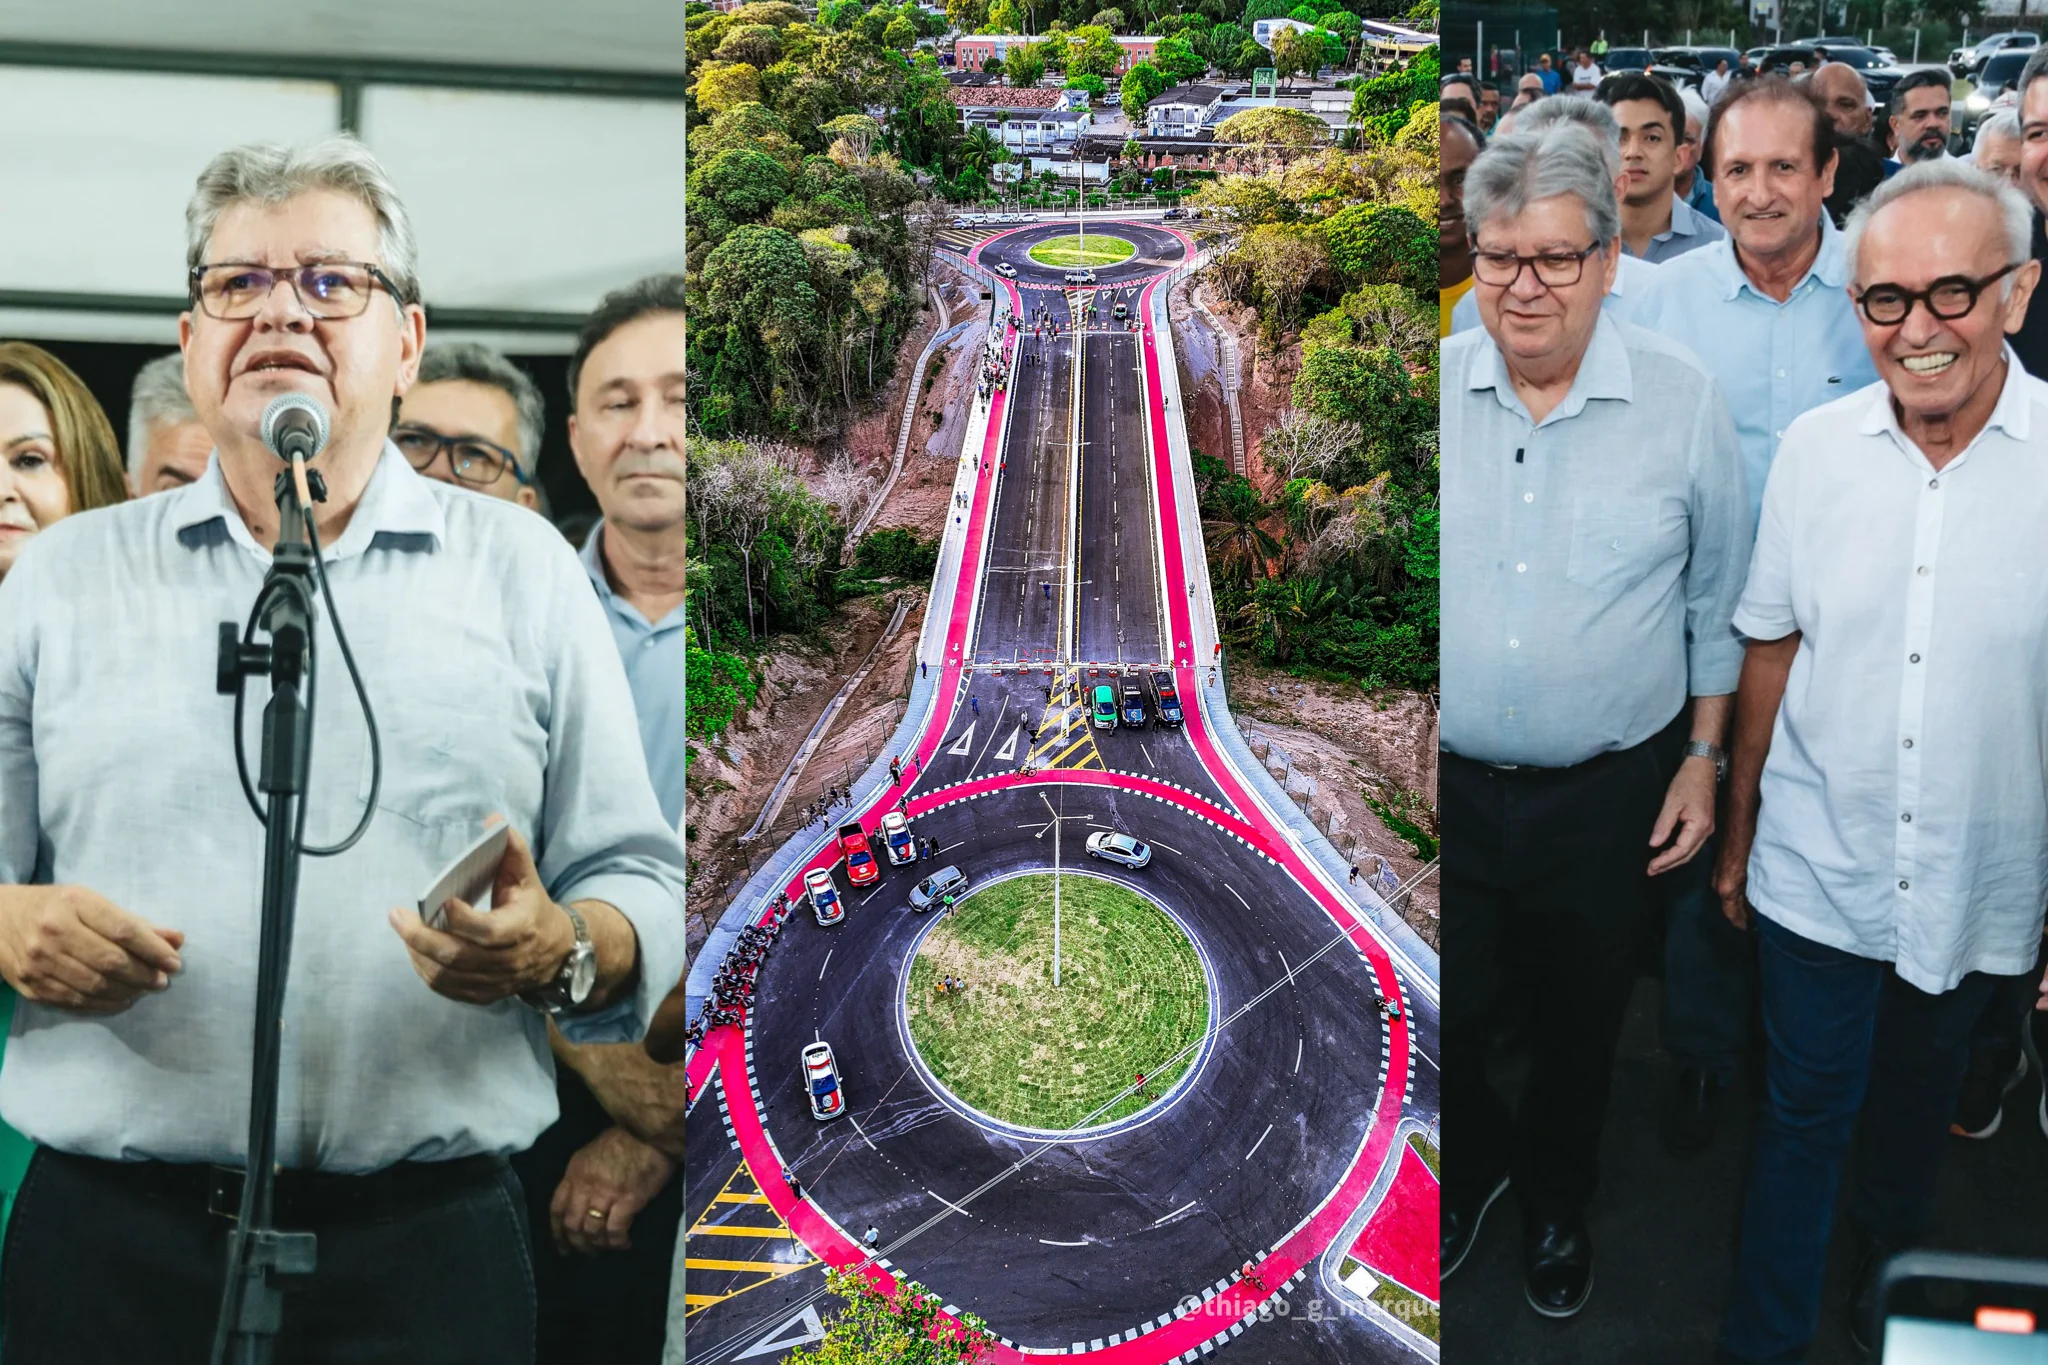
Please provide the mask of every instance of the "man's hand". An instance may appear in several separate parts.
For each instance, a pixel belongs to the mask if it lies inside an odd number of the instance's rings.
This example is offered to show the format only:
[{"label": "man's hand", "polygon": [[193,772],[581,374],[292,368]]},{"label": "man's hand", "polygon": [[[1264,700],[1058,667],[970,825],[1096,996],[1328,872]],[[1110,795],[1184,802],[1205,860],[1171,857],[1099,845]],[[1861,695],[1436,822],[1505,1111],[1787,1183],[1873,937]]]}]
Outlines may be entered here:
[{"label": "man's hand", "polygon": [[592,1253],[630,1248],[629,1229],[637,1214],[667,1185],[678,1165],[673,1159],[621,1129],[614,1126],[575,1153],[550,1203],[550,1220],[558,1252]]},{"label": "man's hand", "polygon": [[125,1009],[144,993],[163,990],[181,967],[183,932],[150,924],[83,886],[10,886],[0,892],[0,974],[28,1000],[93,1014],[113,1014]]},{"label": "man's hand", "polygon": [[1677,836],[1671,847],[1651,860],[1648,866],[1649,875],[1658,875],[1689,863],[1714,830],[1716,774],[1714,764],[1708,759],[1690,756],[1683,761],[1668,788],[1665,800],[1649,841],[1654,849]]},{"label": "man's hand", "polygon": [[639,1044],[609,1044],[577,1045],[569,1043],[550,1021],[550,1043],[558,1065],[576,1072],[614,1122],[642,1141],[680,1161],[684,1154],[684,1112],[687,1106],[687,1079],[681,1067],[656,1063]]},{"label": "man's hand", "polygon": [[544,986],[556,976],[576,941],[568,914],[549,897],[539,877],[528,843],[515,828],[497,870],[490,912],[479,911],[460,899],[450,899],[444,906],[444,929],[437,930],[426,925],[416,910],[399,907],[389,912],[390,923],[405,943],[415,970],[437,994],[468,1003],[488,1004]]},{"label": "man's hand", "polygon": [[1746,894],[1748,865],[1753,835],[1725,838],[1719,848],[1714,876],[1714,885],[1724,917],[1737,929],[1747,930],[1752,923],[1753,911]]}]

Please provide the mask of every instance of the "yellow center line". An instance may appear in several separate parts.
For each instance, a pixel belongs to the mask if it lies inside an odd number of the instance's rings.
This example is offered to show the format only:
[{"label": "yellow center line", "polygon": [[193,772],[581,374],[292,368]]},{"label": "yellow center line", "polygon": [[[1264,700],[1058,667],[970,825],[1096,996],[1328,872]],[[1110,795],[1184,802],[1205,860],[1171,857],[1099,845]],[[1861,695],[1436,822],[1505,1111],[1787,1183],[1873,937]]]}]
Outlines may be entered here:
[{"label": "yellow center line", "polygon": [[686,1257],[685,1262],[686,1269],[719,1270],[759,1273],[775,1276],[782,1276],[802,1269],[811,1261],[803,1264],[747,1261]]},{"label": "yellow center line", "polygon": [[1052,761],[1058,765],[1077,751],[1093,744],[1092,736],[1084,736],[1082,739],[1071,746]]},{"label": "yellow center line", "polygon": [[701,1225],[689,1230],[687,1237],[706,1235],[741,1237],[788,1238],[793,1235],[786,1226],[759,1227],[743,1225],[722,1224],[718,1225]]},{"label": "yellow center line", "polygon": [[722,1202],[766,1205],[770,1202],[764,1194],[756,1193],[752,1194],[734,1193],[722,1191],[713,1197],[712,1203]]}]

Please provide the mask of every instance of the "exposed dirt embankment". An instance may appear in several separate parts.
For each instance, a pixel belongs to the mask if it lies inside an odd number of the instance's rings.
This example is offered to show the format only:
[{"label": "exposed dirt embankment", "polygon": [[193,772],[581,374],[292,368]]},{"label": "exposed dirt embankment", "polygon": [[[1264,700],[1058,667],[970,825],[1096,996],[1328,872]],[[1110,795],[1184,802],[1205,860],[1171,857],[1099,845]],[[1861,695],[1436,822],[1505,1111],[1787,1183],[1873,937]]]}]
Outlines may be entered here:
[{"label": "exposed dirt embankment", "polygon": [[[1395,831],[1372,803],[1435,839],[1436,726],[1433,708],[1426,695],[1389,689],[1369,696],[1354,685],[1308,681],[1255,665],[1231,664],[1229,681],[1232,712],[1242,720],[1256,755],[1263,744],[1267,768],[1292,791],[1312,786],[1307,811],[1366,878],[1376,870],[1374,855],[1384,857],[1401,883],[1409,883],[1426,863],[1410,839]],[[1400,908],[1404,917],[1433,948],[1438,944],[1439,886],[1434,873],[1415,884]]]}]

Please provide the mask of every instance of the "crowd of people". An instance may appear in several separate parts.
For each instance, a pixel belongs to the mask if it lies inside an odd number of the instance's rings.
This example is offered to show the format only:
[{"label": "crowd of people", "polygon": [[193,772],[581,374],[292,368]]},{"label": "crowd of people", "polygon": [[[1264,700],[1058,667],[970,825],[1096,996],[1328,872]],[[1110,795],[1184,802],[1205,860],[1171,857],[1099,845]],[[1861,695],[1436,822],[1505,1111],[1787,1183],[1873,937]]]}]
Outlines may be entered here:
[{"label": "crowd of people", "polygon": [[[680,1010],[683,957],[683,281],[654,275],[607,295],[586,320],[569,365],[568,445],[603,514],[577,548],[548,523],[536,469],[546,417],[541,390],[520,366],[490,347],[429,338],[411,222],[395,184],[363,144],[340,136],[298,148],[253,144],[226,149],[198,177],[185,223],[189,298],[177,351],[144,364],[132,386],[125,459],[108,416],[77,374],[43,346],[0,343],[0,966],[15,1021],[0,1066],[0,1181],[14,1198],[0,1301],[0,1348],[10,1360],[206,1359],[245,1159],[262,836],[233,775],[229,704],[213,687],[217,623],[247,614],[280,531],[259,414],[280,393],[308,394],[330,415],[315,523],[332,592],[382,738],[375,757],[320,608],[321,663],[333,659],[314,719],[308,837],[321,843],[377,806],[359,844],[303,863],[284,1022],[277,1223],[318,1235],[317,1269],[290,1280],[280,1350],[485,1362],[659,1359],[667,1329],[686,1091],[663,1030]],[[514,827],[487,914],[451,900],[438,929],[407,909],[490,815]],[[81,1283],[94,1284],[94,1312],[76,1312]]]},{"label": "crowd of people", "polygon": [[[1442,123],[1443,480],[1441,799],[1444,1114],[1456,1134],[1442,1196],[1442,1273],[1455,1273],[1503,1195],[1520,1203],[1527,1301],[1549,1318],[1577,1315],[1592,1293],[1594,1253],[1587,1227],[1618,1039],[1641,958],[1662,939],[1663,1145],[1682,1160],[1714,1143],[1728,1091],[1753,1054],[1764,1067],[1719,1358],[1755,1362],[1803,1359],[1821,1318],[1823,1274],[1843,1175],[1850,1176],[1855,1298],[1838,1307],[1861,1345],[1878,1268],[1927,1234],[1947,1144],[1994,1133],[2027,1066],[2048,894],[2048,561],[2048,310],[2030,308],[2048,252],[2048,54],[2026,64],[2015,111],[1986,119],[1967,158],[1952,155],[1948,77],[1923,70],[1901,80],[1879,125],[1858,72],[1840,64],[1683,91],[1638,71],[1536,83],[1493,118],[1481,90]],[[1529,1071],[1512,1103],[1487,1078],[1517,979],[1544,981],[1544,1003],[1518,1024]]]}]

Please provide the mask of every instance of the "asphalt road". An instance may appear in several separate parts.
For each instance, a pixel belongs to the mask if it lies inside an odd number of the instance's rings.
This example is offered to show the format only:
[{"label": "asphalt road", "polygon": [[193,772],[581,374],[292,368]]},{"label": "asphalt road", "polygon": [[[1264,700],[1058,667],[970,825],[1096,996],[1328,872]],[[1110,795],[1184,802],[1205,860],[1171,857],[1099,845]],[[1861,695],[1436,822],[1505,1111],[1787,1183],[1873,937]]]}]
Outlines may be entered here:
[{"label": "asphalt road", "polygon": [[[879,1226],[893,1267],[983,1316],[1022,1347],[1061,1347],[1115,1335],[1172,1309],[1184,1294],[1229,1274],[1299,1223],[1340,1179],[1363,1139],[1386,1032],[1370,1001],[1369,968],[1325,914],[1275,866],[1221,829],[1164,803],[1096,788],[1055,785],[965,802],[923,816],[917,827],[975,881],[1052,863],[1047,799],[1066,816],[1062,861],[1072,862],[1088,829],[1123,827],[1155,844],[1154,864],[1136,873],[1084,859],[1088,871],[1138,886],[1173,907],[1206,955],[1226,1020],[1271,986],[1276,988],[1224,1029],[1194,1082],[1167,1109],[1122,1135],[1050,1146],[999,1134],[951,1110],[916,1078],[897,1027],[901,972],[913,939],[928,921],[905,907],[906,891],[931,865],[887,869],[874,890],[851,894],[848,920],[827,930],[797,915],[771,960],[754,1014],[753,1051],[765,1124],[809,1195],[846,1229]],[[1304,1314],[1276,1327],[1263,1356],[1248,1336],[1232,1346],[1231,1359],[1325,1363],[1401,1358],[1397,1348],[1341,1321],[1309,1324]],[[846,1089],[850,1118],[826,1124],[811,1120],[796,1071],[799,1050],[816,1037],[833,1043]],[[735,1300],[718,1322],[753,1326],[806,1291],[787,1280]],[[889,1244],[936,1216],[942,1220],[901,1247]],[[706,1348],[724,1335],[707,1323]]]},{"label": "asphalt road", "polygon": [[1003,466],[993,518],[974,657],[983,660],[1045,657],[1057,645],[1069,534],[1069,460],[1074,341],[1070,332],[1056,340],[1035,315],[1042,309],[1065,329],[1071,315],[1065,295],[1045,291],[1025,295],[1029,321],[1042,329],[1037,336],[1028,324],[1023,330],[1010,391],[1010,424],[1002,454]]}]

